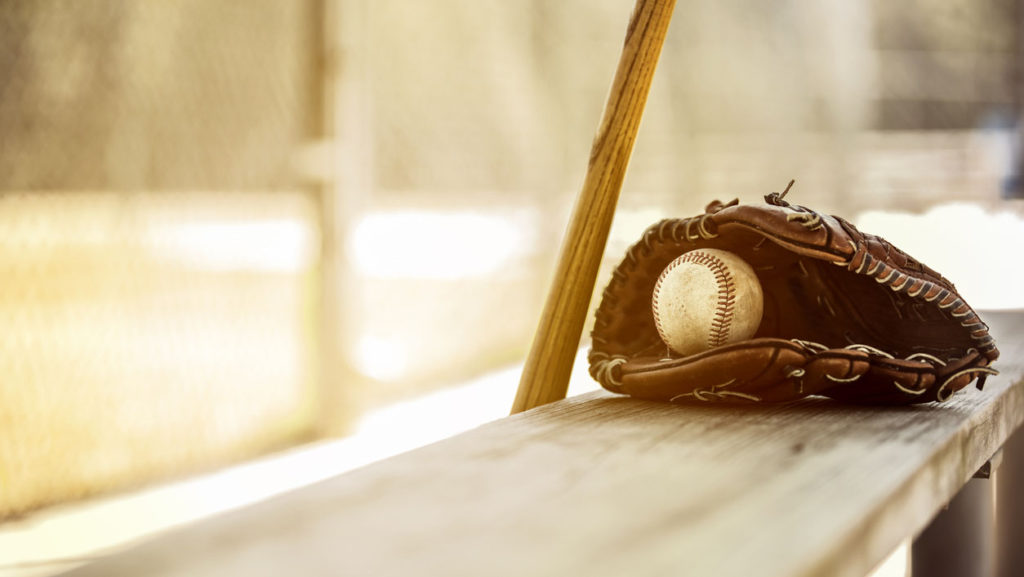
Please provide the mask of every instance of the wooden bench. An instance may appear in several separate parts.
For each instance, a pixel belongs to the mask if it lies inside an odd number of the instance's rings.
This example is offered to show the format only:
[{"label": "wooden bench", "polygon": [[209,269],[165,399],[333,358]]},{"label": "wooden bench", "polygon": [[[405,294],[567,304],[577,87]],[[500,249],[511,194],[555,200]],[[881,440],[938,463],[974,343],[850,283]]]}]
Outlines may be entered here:
[{"label": "wooden bench", "polygon": [[196,524],[70,573],[75,576],[332,575],[435,575],[439,576],[568,575],[863,576],[904,540],[920,532],[1024,420],[1024,314],[986,315],[1003,352],[999,376],[989,379],[984,391],[966,390],[944,404],[894,408],[844,406],[821,398],[780,406],[680,406],[640,401],[597,392],[546,405],[242,510]]}]

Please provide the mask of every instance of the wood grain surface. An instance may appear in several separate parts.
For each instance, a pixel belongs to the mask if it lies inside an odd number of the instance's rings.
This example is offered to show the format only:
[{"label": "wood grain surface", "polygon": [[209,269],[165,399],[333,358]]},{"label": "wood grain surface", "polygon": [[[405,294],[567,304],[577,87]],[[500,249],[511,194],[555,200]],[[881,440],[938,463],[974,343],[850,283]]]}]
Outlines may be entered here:
[{"label": "wood grain surface", "polygon": [[1003,374],[990,379],[984,391],[965,390],[946,403],[912,407],[852,407],[819,398],[782,406],[680,406],[639,401],[598,392],[553,403],[260,504],[179,531],[71,573],[79,577],[147,574],[160,576],[253,575],[586,575],[841,576],[862,577],[903,539],[920,531],[1024,419],[1024,314],[986,315],[1004,355],[997,365]]},{"label": "wood grain surface", "polygon": [[576,202],[560,252],[551,288],[524,369],[512,411],[516,413],[565,398],[571,372],[625,174],[657,63],[675,4],[675,0],[637,0],[628,28],[623,50],[591,152],[587,173]]}]

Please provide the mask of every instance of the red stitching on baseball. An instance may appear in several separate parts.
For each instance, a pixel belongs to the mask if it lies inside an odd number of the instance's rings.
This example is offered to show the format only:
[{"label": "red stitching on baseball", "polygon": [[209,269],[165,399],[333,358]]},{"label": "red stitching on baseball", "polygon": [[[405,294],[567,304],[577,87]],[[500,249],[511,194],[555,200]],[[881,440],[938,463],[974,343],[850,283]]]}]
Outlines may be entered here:
[{"label": "red stitching on baseball", "polygon": [[715,317],[712,321],[711,330],[708,336],[708,345],[713,348],[725,344],[729,334],[729,330],[733,316],[736,296],[736,288],[732,277],[729,273],[725,263],[715,256],[702,252],[698,252],[691,258],[685,258],[695,253],[687,253],[683,260],[707,266],[712,270],[719,288]]},{"label": "red stitching on baseball", "polygon": [[729,335],[729,330],[734,313],[736,294],[736,288],[733,277],[729,273],[728,269],[723,261],[717,257],[698,249],[684,254],[670,263],[658,278],[654,289],[652,303],[656,329],[664,342],[668,340],[662,330],[662,325],[658,311],[658,296],[662,281],[675,267],[684,262],[707,266],[715,276],[718,292],[718,300],[716,304],[716,312],[711,324],[711,329],[708,336],[708,347],[712,348],[725,344]]},{"label": "red stitching on baseball", "polygon": [[677,267],[681,261],[677,258],[672,261],[663,271],[659,276],[654,287],[652,298],[652,308],[656,329],[661,339],[667,344],[668,339],[662,329],[662,324],[659,313],[658,298],[662,281],[668,274],[672,270]]}]

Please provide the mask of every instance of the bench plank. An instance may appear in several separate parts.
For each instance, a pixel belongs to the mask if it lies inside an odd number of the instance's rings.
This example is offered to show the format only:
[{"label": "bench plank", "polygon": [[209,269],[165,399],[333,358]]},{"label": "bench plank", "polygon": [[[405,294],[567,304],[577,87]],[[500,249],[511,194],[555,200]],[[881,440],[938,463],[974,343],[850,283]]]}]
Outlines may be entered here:
[{"label": "bench plank", "polygon": [[990,378],[984,392],[968,389],[942,405],[878,408],[845,406],[820,398],[779,407],[678,406],[640,401],[597,392],[541,407],[262,503],[188,527],[70,573],[75,576],[148,574],[165,576],[248,575],[589,575],[843,576],[862,577],[904,539],[920,530],[1024,420],[1024,316],[1017,314],[986,315],[1001,348],[1000,376]]}]

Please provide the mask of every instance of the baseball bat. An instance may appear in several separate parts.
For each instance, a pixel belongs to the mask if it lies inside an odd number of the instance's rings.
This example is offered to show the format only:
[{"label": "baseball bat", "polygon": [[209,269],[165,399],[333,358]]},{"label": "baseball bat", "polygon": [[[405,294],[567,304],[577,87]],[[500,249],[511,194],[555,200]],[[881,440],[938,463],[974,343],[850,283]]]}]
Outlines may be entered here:
[{"label": "baseball bat", "polygon": [[637,0],[629,24],[619,63],[592,148],[584,182],[573,209],[568,228],[561,246],[554,277],[530,351],[527,357],[512,410],[513,414],[564,398],[617,203],[618,198],[654,73],[676,0]]}]

